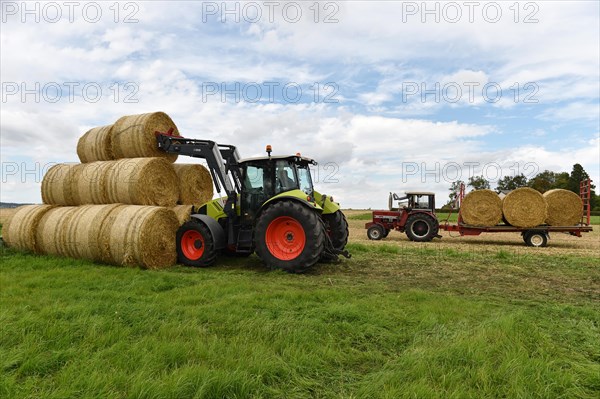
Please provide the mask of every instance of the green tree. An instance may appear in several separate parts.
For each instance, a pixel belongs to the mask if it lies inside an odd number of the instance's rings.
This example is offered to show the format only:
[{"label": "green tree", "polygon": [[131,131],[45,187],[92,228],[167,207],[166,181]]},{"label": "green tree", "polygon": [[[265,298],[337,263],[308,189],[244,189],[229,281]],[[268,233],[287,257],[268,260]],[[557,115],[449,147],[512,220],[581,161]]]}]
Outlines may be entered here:
[{"label": "green tree", "polygon": [[489,181],[482,176],[470,176],[469,180],[467,185],[471,187],[475,190],[484,189],[490,189],[490,185]]},{"label": "green tree", "polygon": [[[588,174],[584,169],[582,165],[578,163],[574,164],[568,180],[567,187],[570,190],[578,194],[579,194],[580,190],[580,182],[584,180],[589,178]],[[591,185],[591,208],[594,209],[597,203],[597,196],[595,192],[595,185]]]},{"label": "green tree", "polygon": [[527,186],[527,178],[522,174],[518,174],[520,175],[510,176],[508,175],[498,181],[497,188],[499,190],[513,190],[522,187]]},{"label": "green tree", "polygon": [[449,189],[450,193],[448,202],[443,206],[446,208],[452,207],[454,204],[459,194],[460,189],[460,185],[464,183],[460,180],[453,182],[452,183]]},{"label": "green tree", "polygon": [[529,180],[528,185],[532,188],[543,193],[552,189],[559,188],[564,189],[568,189],[569,173],[565,172],[555,172],[547,170],[539,173],[533,178]]}]

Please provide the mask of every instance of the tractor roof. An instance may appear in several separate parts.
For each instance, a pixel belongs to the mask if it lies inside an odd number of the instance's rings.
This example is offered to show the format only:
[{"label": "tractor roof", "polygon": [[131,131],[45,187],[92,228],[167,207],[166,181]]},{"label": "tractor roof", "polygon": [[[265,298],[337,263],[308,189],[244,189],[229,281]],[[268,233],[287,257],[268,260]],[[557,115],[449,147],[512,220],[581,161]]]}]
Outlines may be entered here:
[{"label": "tractor roof", "polygon": [[272,160],[287,160],[293,162],[305,163],[310,164],[316,165],[318,163],[311,158],[301,156],[293,155],[278,155],[280,156],[275,156],[267,157],[269,156],[255,157],[242,159],[238,162],[242,163],[255,161]]},{"label": "tractor roof", "polygon": [[407,192],[404,194],[409,195],[435,195],[435,193],[431,192],[426,192],[410,191],[412,192]]}]

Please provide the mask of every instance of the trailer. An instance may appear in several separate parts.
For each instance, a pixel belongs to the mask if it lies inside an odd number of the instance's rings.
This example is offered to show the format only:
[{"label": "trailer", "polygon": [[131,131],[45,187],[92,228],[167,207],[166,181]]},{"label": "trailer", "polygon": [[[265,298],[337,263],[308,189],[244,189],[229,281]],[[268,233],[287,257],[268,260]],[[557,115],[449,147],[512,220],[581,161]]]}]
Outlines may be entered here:
[{"label": "trailer", "polygon": [[457,224],[453,224],[449,223],[449,219],[452,213],[451,211],[446,220],[439,226],[441,230],[458,233],[462,236],[475,236],[485,233],[520,233],[526,245],[534,247],[546,247],[551,233],[564,233],[579,237],[581,237],[582,233],[591,232],[593,229],[590,223],[591,219],[591,179],[586,179],[580,183],[580,195],[583,205],[583,209],[581,221],[578,225],[572,226],[555,226],[543,225],[527,228],[520,228],[504,224],[486,227],[469,225],[463,222],[460,207],[465,195],[465,189],[464,184],[461,184],[459,194],[457,198],[459,211]]},{"label": "trailer", "polygon": [[[584,233],[592,231],[591,220],[591,179],[586,179],[580,183],[580,195],[583,205],[583,210],[580,223],[574,226],[554,226],[544,225],[528,228],[521,228],[505,224],[485,227],[469,225],[463,221],[460,209],[465,195],[465,184],[460,184],[460,190],[454,205],[445,221],[439,222],[435,213],[435,197],[433,192],[410,192],[401,197],[393,193],[389,193],[389,210],[373,210],[372,215],[372,220],[365,224],[368,238],[372,240],[380,240],[386,237],[393,230],[405,233],[411,241],[427,242],[442,236],[438,234],[439,230],[457,233],[461,236],[475,236],[485,233],[520,233],[526,245],[534,247],[546,247],[551,233],[564,233],[579,237]],[[458,219],[456,224],[450,223],[449,220],[453,213],[453,209],[458,209]],[[399,201],[398,206],[394,207],[394,201]]]}]

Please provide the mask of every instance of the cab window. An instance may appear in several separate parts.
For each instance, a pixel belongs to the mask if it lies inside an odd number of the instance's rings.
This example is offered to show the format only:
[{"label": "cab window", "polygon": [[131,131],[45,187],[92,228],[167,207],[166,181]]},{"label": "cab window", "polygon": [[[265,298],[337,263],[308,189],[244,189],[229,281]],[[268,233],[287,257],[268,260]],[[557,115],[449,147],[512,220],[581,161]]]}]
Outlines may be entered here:
[{"label": "cab window", "polygon": [[303,166],[297,168],[300,189],[306,194],[313,197],[313,189],[311,175],[308,166]]},{"label": "cab window", "polygon": [[293,164],[288,161],[284,160],[276,161],[275,176],[275,180],[276,184],[275,191],[277,193],[288,191],[299,188],[295,173],[295,169]]}]

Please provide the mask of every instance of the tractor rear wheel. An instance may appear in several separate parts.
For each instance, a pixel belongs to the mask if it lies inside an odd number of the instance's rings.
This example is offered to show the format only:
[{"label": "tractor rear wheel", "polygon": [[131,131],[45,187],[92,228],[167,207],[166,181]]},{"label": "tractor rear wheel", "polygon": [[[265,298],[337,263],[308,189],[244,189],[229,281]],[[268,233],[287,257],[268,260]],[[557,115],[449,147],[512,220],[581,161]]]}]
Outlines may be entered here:
[{"label": "tractor rear wheel", "polygon": [[282,269],[288,272],[299,273],[306,271],[317,263],[323,251],[325,242],[325,231],[319,219],[320,217],[316,212],[295,201],[282,201],[269,206],[258,219],[255,232],[255,243],[256,253],[267,266],[277,269]]},{"label": "tractor rear wheel", "polygon": [[[322,216],[326,232],[328,235],[332,245],[335,250],[343,251],[348,241],[349,232],[348,228],[348,224],[345,216],[341,210],[336,211],[336,212]],[[338,259],[337,255],[323,252],[321,260],[326,262],[330,261],[334,261]]]},{"label": "tractor rear wheel", "polygon": [[217,252],[214,247],[214,241],[211,232],[203,223],[192,220],[185,223],[178,229],[176,238],[178,259],[179,263],[190,266],[201,267],[206,267],[212,265],[215,261],[217,256]]},{"label": "tractor rear wheel", "polygon": [[406,236],[412,241],[423,242],[429,242],[437,235],[439,228],[438,222],[428,215],[422,213],[418,213],[408,217],[405,227]]}]

